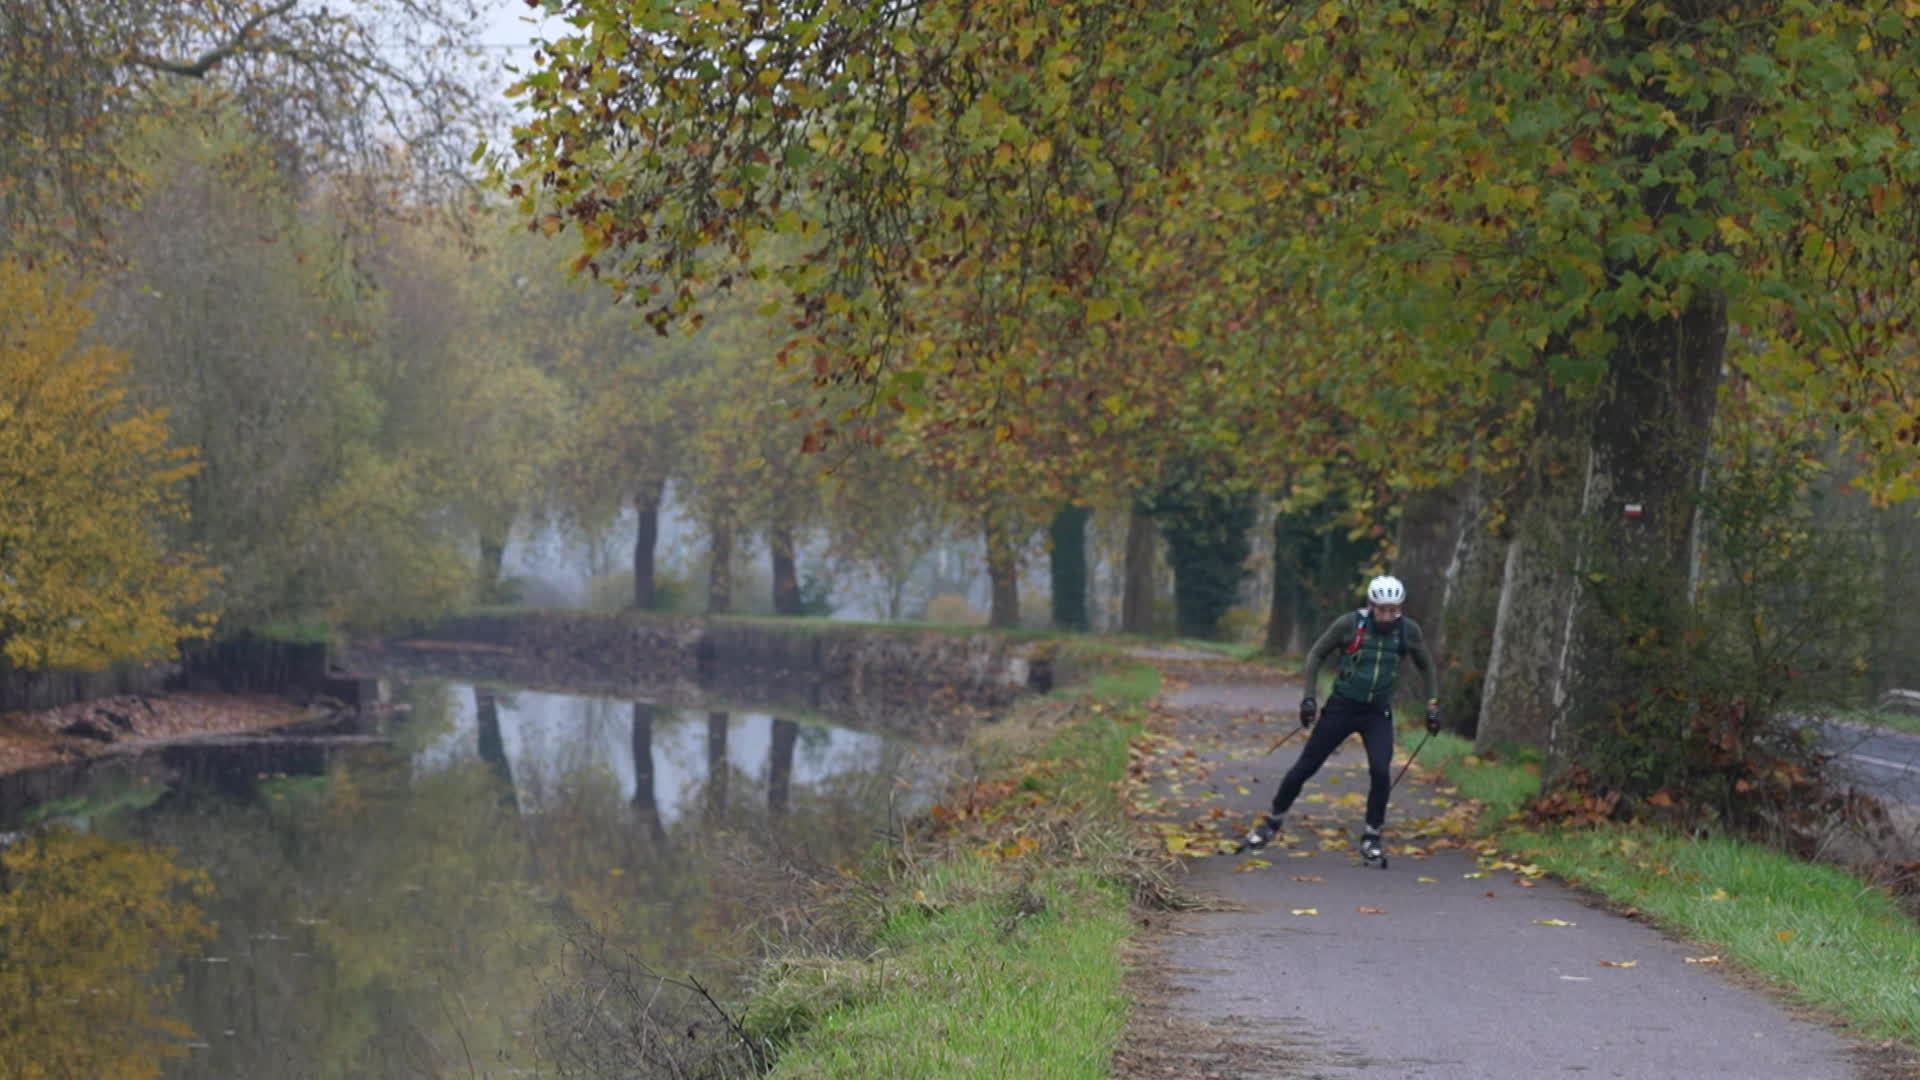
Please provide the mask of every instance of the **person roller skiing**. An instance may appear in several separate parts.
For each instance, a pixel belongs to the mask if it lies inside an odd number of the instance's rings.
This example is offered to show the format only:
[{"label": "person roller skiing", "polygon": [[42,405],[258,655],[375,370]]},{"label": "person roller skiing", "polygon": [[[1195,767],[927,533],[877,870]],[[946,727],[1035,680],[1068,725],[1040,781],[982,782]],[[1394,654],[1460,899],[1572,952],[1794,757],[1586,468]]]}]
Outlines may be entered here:
[{"label": "person roller skiing", "polygon": [[[1299,722],[1311,732],[1296,761],[1279,784],[1268,814],[1246,835],[1245,848],[1262,848],[1279,833],[1284,816],[1309,780],[1338,746],[1354,733],[1361,735],[1368,759],[1369,788],[1360,853],[1369,863],[1385,861],[1381,835],[1390,790],[1393,735],[1391,708],[1400,660],[1410,658],[1425,680],[1427,731],[1434,734],[1440,727],[1435,666],[1417,623],[1403,613],[1406,589],[1395,576],[1373,577],[1367,588],[1368,606],[1336,618],[1308,653]],[[1341,653],[1334,684],[1323,709],[1316,709],[1315,695],[1321,664],[1337,652]]]}]

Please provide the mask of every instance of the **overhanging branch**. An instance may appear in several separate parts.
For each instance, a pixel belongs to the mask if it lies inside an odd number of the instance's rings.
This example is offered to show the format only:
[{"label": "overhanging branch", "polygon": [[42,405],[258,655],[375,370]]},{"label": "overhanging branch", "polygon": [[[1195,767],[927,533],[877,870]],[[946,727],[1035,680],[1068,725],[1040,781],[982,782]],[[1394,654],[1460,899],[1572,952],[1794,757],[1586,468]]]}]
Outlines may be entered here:
[{"label": "overhanging branch", "polygon": [[190,63],[170,61],[149,55],[134,54],[128,57],[128,62],[162,72],[193,78],[203,78],[214,68],[240,52],[254,32],[265,22],[291,11],[299,0],[283,0],[280,4],[257,13],[238,28],[228,40],[202,54],[198,59]]}]

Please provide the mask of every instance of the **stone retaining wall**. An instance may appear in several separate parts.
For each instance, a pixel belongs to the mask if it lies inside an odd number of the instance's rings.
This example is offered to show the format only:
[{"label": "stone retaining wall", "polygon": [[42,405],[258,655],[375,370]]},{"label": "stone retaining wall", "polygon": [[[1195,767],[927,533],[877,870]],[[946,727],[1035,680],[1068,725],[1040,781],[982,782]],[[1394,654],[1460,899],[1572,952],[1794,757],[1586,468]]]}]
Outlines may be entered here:
[{"label": "stone retaining wall", "polygon": [[1048,687],[1049,666],[1032,647],[997,635],[925,631],[851,624],[660,615],[530,611],[453,617],[414,633],[377,641],[357,641],[335,658],[357,675],[435,674],[467,681],[504,681],[529,687],[602,694],[697,707],[709,702],[739,702],[820,713],[852,726],[941,737],[963,730],[966,714],[1000,709],[1022,694]]}]

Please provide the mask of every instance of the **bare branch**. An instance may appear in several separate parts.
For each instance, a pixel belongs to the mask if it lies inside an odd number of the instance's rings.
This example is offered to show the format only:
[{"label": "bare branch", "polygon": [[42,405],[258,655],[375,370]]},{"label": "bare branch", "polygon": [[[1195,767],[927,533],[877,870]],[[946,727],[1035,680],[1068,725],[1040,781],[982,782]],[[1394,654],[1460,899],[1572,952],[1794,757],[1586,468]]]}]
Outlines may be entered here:
[{"label": "bare branch", "polygon": [[127,62],[159,71],[192,78],[203,78],[220,64],[241,52],[252,35],[263,23],[291,11],[299,0],[283,0],[278,6],[260,11],[235,31],[227,41],[207,51],[191,63],[179,63],[148,55],[136,54],[127,56]]}]

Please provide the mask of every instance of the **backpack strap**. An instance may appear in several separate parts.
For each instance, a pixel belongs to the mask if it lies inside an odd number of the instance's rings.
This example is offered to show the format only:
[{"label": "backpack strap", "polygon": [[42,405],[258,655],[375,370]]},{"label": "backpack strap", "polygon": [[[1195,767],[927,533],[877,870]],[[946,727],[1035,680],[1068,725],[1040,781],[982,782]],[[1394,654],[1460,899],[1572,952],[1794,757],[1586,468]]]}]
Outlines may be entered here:
[{"label": "backpack strap", "polygon": [[1363,608],[1357,611],[1356,633],[1344,651],[1348,655],[1356,653],[1362,646],[1370,621],[1370,613],[1367,609]]}]

